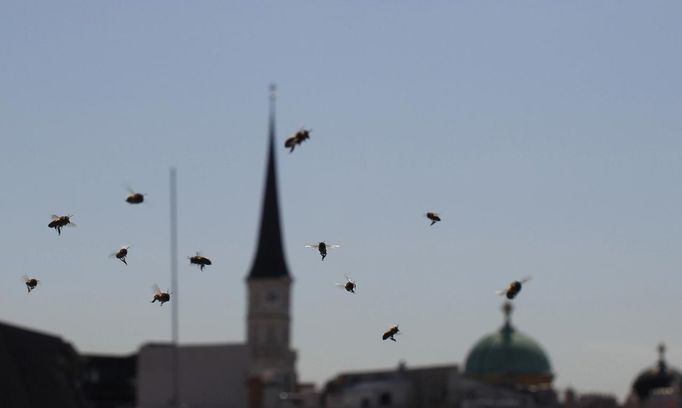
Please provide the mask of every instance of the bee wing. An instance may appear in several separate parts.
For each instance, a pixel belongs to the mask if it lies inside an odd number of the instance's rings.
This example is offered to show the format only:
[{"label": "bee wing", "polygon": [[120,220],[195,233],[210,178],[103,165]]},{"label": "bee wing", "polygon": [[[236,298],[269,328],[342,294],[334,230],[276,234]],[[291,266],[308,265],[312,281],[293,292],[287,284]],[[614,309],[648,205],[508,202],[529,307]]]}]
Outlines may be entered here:
[{"label": "bee wing", "polygon": [[72,227],[76,227],[78,225],[72,222],[70,220],[69,223],[64,226]]},{"label": "bee wing", "polygon": [[336,286],[343,289],[345,288],[345,283],[335,283],[335,287]]},{"label": "bee wing", "polygon": [[533,278],[531,277],[533,276],[527,276],[525,277],[519,282],[524,283],[525,283]]},{"label": "bee wing", "polygon": [[125,245],[123,246],[118,250],[123,249],[127,250],[132,247],[131,246],[131,245]]},{"label": "bee wing", "polygon": [[500,296],[502,296],[506,294],[507,293],[507,289],[503,289],[503,290],[496,291],[495,293]]},{"label": "bee wing", "polygon": [[158,285],[156,284],[155,283],[152,287],[153,290],[155,294],[160,294],[161,292],[161,291]]},{"label": "bee wing", "polygon": [[335,249],[340,247],[340,245],[334,244],[326,244],[326,248],[329,249]]},{"label": "bee wing", "polygon": [[24,274],[23,276],[22,274],[22,279],[24,282],[28,282],[30,279],[28,275]]},{"label": "bee wing", "polygon": [[112,258],[116,256],[119,251],[120,250],[116,250],[116,251],[110,253],[109,257]]},{"label": "bee wing", "polygon": [[52,213],[51,218],[52,220],[56,220],[60,218],[60,216],[53,214]]},{"label": "bee wing", "polygon": [[312,248],[317,249],[319,246],[319,244],[308,244],[310,245],[305,245],[306,248]]}]

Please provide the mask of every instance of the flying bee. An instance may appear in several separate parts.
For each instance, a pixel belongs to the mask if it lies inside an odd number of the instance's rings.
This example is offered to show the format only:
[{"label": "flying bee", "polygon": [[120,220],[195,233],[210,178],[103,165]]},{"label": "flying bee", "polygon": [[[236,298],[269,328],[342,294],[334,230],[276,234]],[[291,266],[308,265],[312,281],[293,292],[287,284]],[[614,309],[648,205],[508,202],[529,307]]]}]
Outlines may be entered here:
[{"label": "flying bee", "polygon": [[201,271],[202,270],[203,272],[204,267],[208,265],[212,265],[212,264],[211,260],[203,256],[202,256],[198,251],[195,256],[188,257],[189,261],[190,259],[190,264],[195,264],[199,265]]},{"label": "flying bee", "polygon": [[158,300],[160,303],[161,307],[164,303],[169,301],[170,299],[171,292],[167,290],[166,292],[162,292],[158,286],[158,285],[154,284],[153,287],[154,293],[154,297],[151,303],[153,303]]},{"label": "flying bee", "polygon": [[527,277],[519,281],[514,281],[510,283],[506,289],[497,292],[498,295],[505,295],[510,300],[515,298],[522,289],[522,284],[525,283],[531,279],[531,277]]},{"label": "flying bee", "polygon": [[132,246],[130,245],[126,245],[111,254],[110,257],[114,257],[118,259],[127,265],[127,261],[126,258],[128,254],[128,249]]},{"label": "flying bee", "polygon": [[382,336],[382,340],[390,339],[391,340],[395,342],[397,340],[393,337],[396,335],[400,332],[397,324],[389,327],[389,329],[385,332],[384,332]]},{"label": "flying bee", "polygon": [[306,248],[313,248],[318,249],[323,261],[327,255],[327,250],[329,249],[333,249],[341,247],[339,246],[341,245],[332,244],[328,244],[323,241],[315,244],[305,245]]},{"label": "flying bee", "polygon": [[129,195],[127,197],[125,201],[130,204],[139,204],[144,202],[144,198],[145,194],[133,191],[132,189],[128,188]]},{"label": "flying bee", "polygon": [[431,219],[431,226],[435,224],[436,222],[440,222],[441,220],[440,215],[434,212],[428,212],[427,211],[426,216],[430,221]]},{"label": "flying bee", "polygon": [[61,229],[65,226],[76,226],[70,219],[74,215],[66,215],[62,216],[56,215],[52,215],[52,221],[48,225],[49,228],[55,228],[59,236],[61,233]]},{"label": "flying bee", "polygon": [[285,147],[290,149],[290,153],[293,152],[296,146],[301,144],[304,141],[310,138],[309,133],[313,130],[309,129],[307,130],[304,128],[302,128],[292,136],[286,139],[285,143]]},{"label": "flying bee", "polygon": [[39,282],[39,280],[35,278],[31,278],[27,275],[23,275],[22,278],[24,281],[27,288],[29,294],[33,289],[35,289],[36,288]]},{"label": "flying bee", "polygon": [[336,283],[336,286],[343,288],[348,292],[355,294],[355,289],[357,285],[356,281],[354,281],[346,275],[344,275],[346,279],[346,283]]}]

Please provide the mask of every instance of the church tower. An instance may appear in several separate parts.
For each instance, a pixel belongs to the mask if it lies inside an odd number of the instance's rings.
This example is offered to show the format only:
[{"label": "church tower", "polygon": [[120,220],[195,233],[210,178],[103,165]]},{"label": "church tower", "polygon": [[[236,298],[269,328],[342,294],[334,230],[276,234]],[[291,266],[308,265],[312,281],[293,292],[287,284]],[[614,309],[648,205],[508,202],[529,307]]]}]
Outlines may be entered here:
[{"label": "church tower", "polygon": [[252,406],[269,406],[268,399],[264,394],[275,394],[293,391],[297,381],[295,368],[296,352],[290,348],[291,304],[291,290],[292,278],[289,273],[284,254],[279,209],[275,149],[275,96],[272,88],[270,98],[269,128],[266,173],[257,248],[249,274],[246,280],[248,288],[247,341],[251,362],[251,377],[258,385],[261,402],[254,404],[252,399]]}]

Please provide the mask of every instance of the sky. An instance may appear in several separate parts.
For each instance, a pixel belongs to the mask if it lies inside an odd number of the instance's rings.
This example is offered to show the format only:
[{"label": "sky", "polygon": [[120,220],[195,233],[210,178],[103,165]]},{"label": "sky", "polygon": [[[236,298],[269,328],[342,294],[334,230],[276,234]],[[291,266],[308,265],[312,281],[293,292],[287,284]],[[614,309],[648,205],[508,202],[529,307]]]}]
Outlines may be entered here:
[{"label": "sky", "polygon": [[[286,255],[294,279],[292,343],[298,351],[299,379],[322,384],[340,372],[432,364],[463,364],[474,342],[502,325],[501,298],[494,293],[516,279],[533,276],[514,302],[514,326],[539,342],[550,357],[557,388],[612,393],[623,399],[638,372],[656,362],[656,344],[666,342],[668,363],[682,367],[682,333],[679,329],[682,246],[682,192],[678,178],[682,170],[682,56],[679,52],[681,2],[672,1],[533,2],[455,1],[233,2],[211,1],[5,1],[0,4],[0,170],[2,186],[0,320],[61,336],[82,352],[127,354],[147,342],[170,340],[170,308],[150,304],[153,284],[169,288],[169,167],[177,167],[180,261],[180,339],[183,344],[241,342],[245,339],[245,280],[255,249],[266,155],[268,86],[277,83],[278,173]],[[313,128],[310,139],[289,155],[282,141],[302,126]],[[47,227],[51,214],[72,214],[77,227],[63,230],[61,237]],[[342,245],[324,260],[303,245],[323,240]],[[391,323],[399,323],[404,334],[397,343],[381,342],[378,336]],[[199,251],[214,260],[202,273],[184,258]],[[334,287],[346,273],[359,282],[356,296]],[[124,202],[128,187],[147,194],[145,204],[133,207]],[[123,244],[132,244],[127,266],[107,256]],[[41,279],[40,286],[28,296],[20,278],[24,273]],[[444,221],[430,228],[424,212],[439,211]]]}]

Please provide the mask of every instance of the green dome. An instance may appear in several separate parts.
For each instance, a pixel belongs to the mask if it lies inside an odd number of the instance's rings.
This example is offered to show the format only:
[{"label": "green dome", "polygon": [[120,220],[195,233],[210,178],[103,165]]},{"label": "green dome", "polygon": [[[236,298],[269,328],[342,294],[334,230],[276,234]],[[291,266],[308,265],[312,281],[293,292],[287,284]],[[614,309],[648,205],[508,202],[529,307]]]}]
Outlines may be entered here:
[{"label": "green dome", "polygon": [[529,337],[517,331],[509,321],[510,305],[506,305],[507,320],[500,330],[484,337],[476,343],[466,359],[465,368],[465,375],[471,377],[483,380],[487,382],[522,384],[535,384],[551,382],[552,374],[549,359],[539,344]]}]

